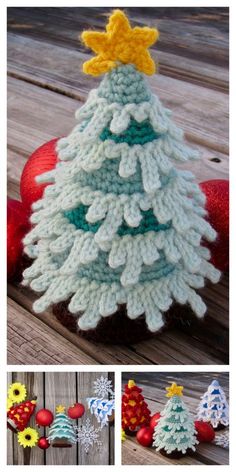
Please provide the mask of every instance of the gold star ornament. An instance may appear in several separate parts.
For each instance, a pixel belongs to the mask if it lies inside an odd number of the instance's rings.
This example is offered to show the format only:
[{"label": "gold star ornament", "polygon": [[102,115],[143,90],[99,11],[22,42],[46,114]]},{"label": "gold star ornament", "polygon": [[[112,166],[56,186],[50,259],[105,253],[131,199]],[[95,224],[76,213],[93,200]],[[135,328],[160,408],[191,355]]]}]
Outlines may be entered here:
[{"label": "gold star ornament", "polygon": [[183,386],[179,386],[175,383],[171,383],[173,384],[169,387],[166,387],[166,389],[168,393],[165,395],[168,397],[173,397],[174,395],[181,396],[183,395],[182,390],[183,392]]},{"label": "gold star ornament", "polygon": [[137,27],[131,28],[129,21],[123,11],[116,9],[110,17],[106,28],[106,32],[84,31],[82,34],[82,41],[98,55],[83,64],[83,73],[90,74],[96,76],[103,74],[122,64],[132,64],[136,66],[137,70],[146,74],[151,75],[155,73],[155,64],[148,50],[148,48],[156,42],[160,34],[157,29],[146,27]]},{"label": "gold star ornament", "polygon": [[65,407],[62,405],[58,405],[56,408],[56,413],[64,413],[65,411]]}]

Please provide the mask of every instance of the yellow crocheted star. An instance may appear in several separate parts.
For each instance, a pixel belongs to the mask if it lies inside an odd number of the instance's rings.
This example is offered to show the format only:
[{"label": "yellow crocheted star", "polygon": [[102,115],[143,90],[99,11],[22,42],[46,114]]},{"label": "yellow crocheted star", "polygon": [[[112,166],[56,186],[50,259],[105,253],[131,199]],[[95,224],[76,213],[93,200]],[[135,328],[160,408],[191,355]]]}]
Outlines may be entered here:
[{"label": "yellow crocheted star", "polygon": [[128,388],[132,388],[132,387],[136,386],[135,381],[133,380],[129,380],[128,383]]},{"label": "yellow crocheted star", "polygon": [[122,428],[121,435],[121,440],[124,441],[126,440],[126,434],[124,430]]},{"label": "yellow crocheted star", "polygon": [[167,397],[171,397],[175,395],[181,396],[183,395],[182,390],[183,392],[183,386],[179,386],[175,383],[171,383],[173,384],[169,387],[166,387],[166,389],[168,393],[166,395]]},{"label": "yellow crocheted star", "polygon": [[115,10],[110,17],[106,28],[106,32],[84,31],[82,34],[82,39],[86,46],[90,47],[97,55],[97,56],[84,63],[83,68],[84,73],[96,76],[107,72],[120,64],[134,64],[139,71],[149,75],[155,74],[155,64],[148,50],[148,48],[159,38],[159,33],[157,29],[146,27],[137,27],[131,28],[129,21],[125,14],[120,10]]},{"label": "yellow crocheted star", "polygon": [[64,413],[65,411],[65,407],[62,405],[58,405],[56,408],[56,413]]}]

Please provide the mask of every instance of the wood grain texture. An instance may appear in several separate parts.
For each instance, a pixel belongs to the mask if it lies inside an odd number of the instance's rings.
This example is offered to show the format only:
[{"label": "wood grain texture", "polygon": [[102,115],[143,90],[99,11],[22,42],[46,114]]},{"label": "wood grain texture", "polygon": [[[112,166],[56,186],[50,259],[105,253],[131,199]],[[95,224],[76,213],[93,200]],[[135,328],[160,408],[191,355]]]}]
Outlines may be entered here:
[{"label": "wood grain texture", "polygon": [[[157,27],[161,33],[159,41],[154,45],[153,49],[170,52],[178,56],[200,59],[204,62],[224,66],[228,66],[228,18],[229,8],[178,8],[169,7],[149,8],[125,7],[133,25],[141,26],[146,25]],[[90,8],[84,7],[82,8],[63,8],[63,15],[61,8],[8,8],[8,29],[23,35],[56,44],[61,44],[69,49],[78,48],[84,49],[83,45],[77,41],[81,31],[88,28],[103,30],[112,8],[96,7]]]},{"label": "wood grain texture", "polygon": [[[78,34],[86,27],[102,29],[108,14],[108,8],[9,8],[8,63],[9,78],[8,87],[8,193],[11,198],[19,198],[19,181],[23,167],[31,153],[41,144],[57,136],[67,135],[75,124],[74,112],[85,102],[89,91],[101,80],[81,74],[82,62],[89,57],[88,52],[78,41]],[[157,25],[163,33],[153,52],[155,59],[160,54],[160,74],[149,79],[152,89],[173,112],[173,118],[185,131],[187,142],[201,152],[201,161],[182,166],[194,172],[198,181],[228,177],[228,9],[222,8],[129,8],[128,12],[136,25],[148,24]],[[9,363],[52,364],[60,363],[89,364],[217,364],[228,363],[228,277],[224,276],[218,285],[205,287],[202,294],[208,305],[208,315],[203,323],[196,319],[178,320],[176,327],[149,341],[131,346],[99,346],[82,339],[66,330],[52,315],[50,311],[42,315],[33,315],[32,306],[35,295],[16,284],[9,286],[9,309],[8,322],[9,326],[8,359]],[[44,339],[44,330],[53,347],[50,353]],[[17,352],[14,347],[15,343],[21,346],[22,352]]]},{"label": "wood grain texture", "polygon": [[[37,411],[41,408],[47,408],[54,412],[57,405],[62,404],[67,408],[78,401],[84,404],[86,411],[82,419],[77,421],[77,424],[82,424],[88,416],[97,429],[99,425],[93,414],[92,416],[86,406],[86,398],[93,395],[93,382],[103,374],[106,377],[110,376],[114,383],[113,373],[103,372],[85,372],[81,373],[73,372],[13,372],[8,374],[7,379],[8,385],[15,381],[25,383],[28,393],[27,399],[37,394]],[[86,454],[83,447],[77,444],[69,448],[64,448],[60,449],[51,447],[45,451],[42,450],[37,447],[30,449],[19,446],[17,439],[17,435],[8,430],[7,435],[7,465],[14,465],[105,465],[114,464],[114,442],[113,438],[114,432],[114,425],[109,425],[101,430],[100,434],[102,445],[99,449],[95,446],[91,448],[89,454]],[[40,436],[47,435],[48,428],[38,428]],[[35,422],[35,415],[30,420],[30,426],[37,429]]]},{"label": "wood grain texture", "polygon": [[[192,373],[162,372],[134,372],[128,373],[126,372],[122,374],[122,392],[129,379],[135,380],[136,384],[142,388],[144,397],[147,402],[152,414],[163,409],[167,401],[165,387],[174,382],[184,386],[184,401],[188,408],[193,418],[195,417],[198,404],[200,400],[200,396],[204,394],[213,379],[218,379],[225,392],[227,398],[229,398],[229,373],[218,373],[196,372]],[[204,464],[209,465],[227,465],[229,462],[229,451],[212,443],[202,443],[197,446],[197,451],[190,456],[186,456],[178,460],[171,459],[156,452],[154,448],[145,448],[137,443],[136,438],[128,436],[126,440],[122,445],[122,465],[136,465],[140,464],[145,465],[200,465]],[[218,435],[224,434],[225,430],[215,433]]]}]

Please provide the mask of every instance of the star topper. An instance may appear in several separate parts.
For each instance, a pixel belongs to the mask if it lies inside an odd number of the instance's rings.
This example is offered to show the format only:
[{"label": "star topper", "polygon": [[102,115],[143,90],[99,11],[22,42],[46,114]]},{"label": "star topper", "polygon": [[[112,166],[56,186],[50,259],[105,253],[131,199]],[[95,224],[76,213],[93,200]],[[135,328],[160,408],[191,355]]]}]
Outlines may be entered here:
[{"label": "star topper", "polygon": [[131,28],[129,21],[123,11],[119,10],[115,10],[110,17],[106,28],[106,32],[84,31],[81,37],[86,46],[90,47],[97,55],[83,64],[83,69],[84,73],[96,76],[107,72],[121,64],[134,64],[138,70],[148,75],[154,74],[155,70],[155,64],[148,50],[148,48],[159,38],[159,33],[157,29],[146,27],[137,27]]},{"label": "star topper", "polygon": [[60,406],[59,404],[56,408],[56,413],[64,413],[65,411],[65,407],[64,406],[60,404]]},{"label": "star topper", "polygon": [[167,397],[171,397],[175,395],[180,396],[184,395],[183,394],[182,392],[184,387],[182,386],[178,386],[174,381],[170,387],[166,387],[166,389],[168,393],[166,395]]}]

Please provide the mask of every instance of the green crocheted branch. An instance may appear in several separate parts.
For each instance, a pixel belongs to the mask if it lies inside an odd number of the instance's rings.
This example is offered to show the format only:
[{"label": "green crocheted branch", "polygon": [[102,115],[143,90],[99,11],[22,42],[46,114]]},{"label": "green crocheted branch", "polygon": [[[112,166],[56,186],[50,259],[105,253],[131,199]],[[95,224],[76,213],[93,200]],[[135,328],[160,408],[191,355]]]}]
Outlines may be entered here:
[{"label": "green crocheted branch", "polygon": [[59,140],[57,150],[60,161],[55,170],[41,176],[39,180],[50,183],[45,190],[43,199],[35,203],[31,220],[34,226],[24,240],[26,254],[35,259],[30,268],[24,270],[24,284],[43,294],[34,304],[34,311],[43,313],[51,304],[70,299],[69,310],[78,320],[79,328],[86,330],[96,327],[101,318],[116,313],[119,304],[127,304],[127,314],[132,320],[145,313],[147,325],[153,333],[163,326],[163,314],[175,300],[182,304],[189,303],[198,317],[204,316],[206,306],[195,290],[204,286],[205,276],[216,284],[221,274],[209,263],[210,255],[209,250],[201,245],[203,238],[213,242],[217,234],[205,219],[205,198],[191,173],[177,169],[174,164],[197,158],[198,154],[183,143],[183,133],[171,120],[170,113],[151,92],[144,76],[131,65],[123,65],[106,74],[98,89],[91,91],[87,101],[76,113],[78,124],[67,137]]}]

